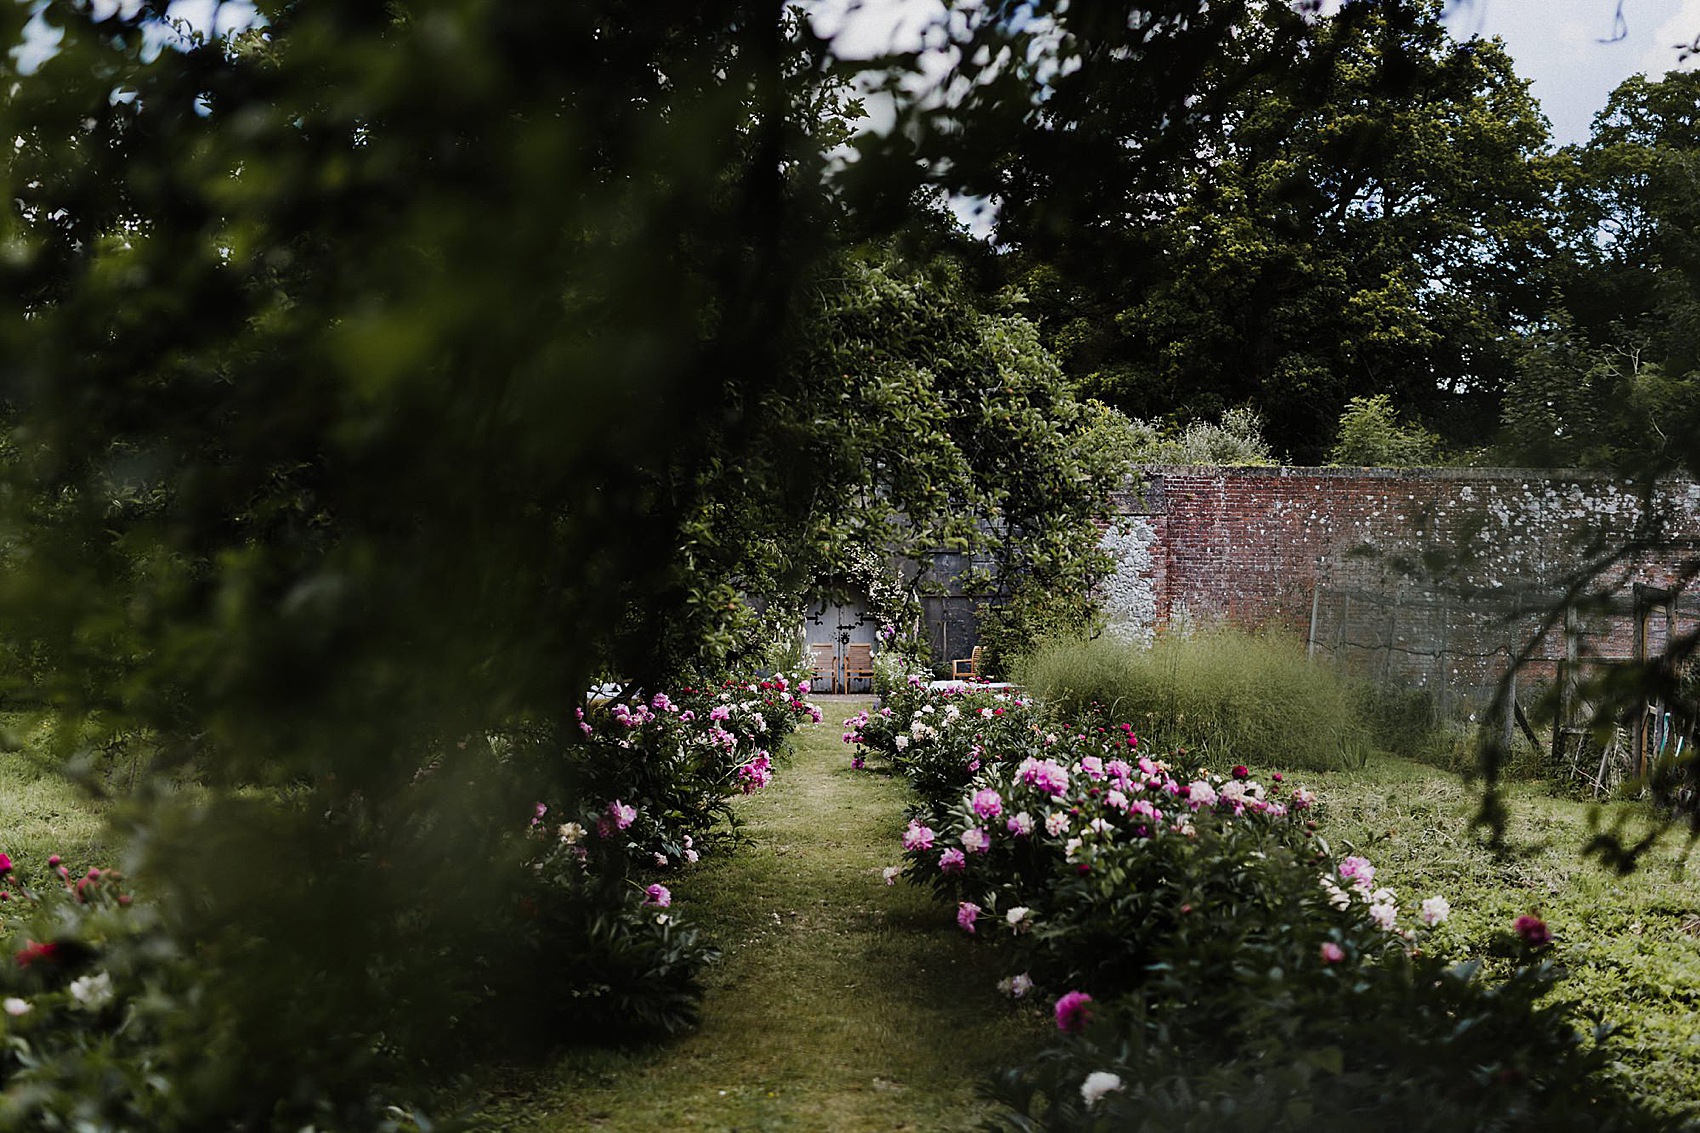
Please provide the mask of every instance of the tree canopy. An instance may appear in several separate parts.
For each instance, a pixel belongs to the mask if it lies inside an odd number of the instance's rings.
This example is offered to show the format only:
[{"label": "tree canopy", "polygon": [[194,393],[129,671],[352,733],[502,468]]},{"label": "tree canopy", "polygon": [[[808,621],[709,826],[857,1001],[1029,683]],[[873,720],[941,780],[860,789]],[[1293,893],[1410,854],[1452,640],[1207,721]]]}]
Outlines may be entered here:
[{"label": "tree canopy", "polygon": [[[1211,6],[1203,27],[1177,22],[1192,53],[1169,51],[1160,37],[1134,48],[1144,31],[1067,12],[1055,15],[1076,64],[1049,80],[1054,90],[999,161],[1000,239],[1012,245],[1048,340],[1084,390],[1139,417],[1206,418],[1243,404],[1260,412],[1277,446],[1301,462],[1320,459],[1349,397],[1387,394],[1458,441],[1485,441],[1511,368],[1512,330],[1541,310],[1551,244],[1547,234],[1547,125],[1500,43],[1455,42],[1443,24],[1440,0],[1403,0],[1394,4],[1347,5],[1331,18],[1306,16],[1281,3]],[[1127,93],[1143,81],[1186,92],[1185,109]]]}]

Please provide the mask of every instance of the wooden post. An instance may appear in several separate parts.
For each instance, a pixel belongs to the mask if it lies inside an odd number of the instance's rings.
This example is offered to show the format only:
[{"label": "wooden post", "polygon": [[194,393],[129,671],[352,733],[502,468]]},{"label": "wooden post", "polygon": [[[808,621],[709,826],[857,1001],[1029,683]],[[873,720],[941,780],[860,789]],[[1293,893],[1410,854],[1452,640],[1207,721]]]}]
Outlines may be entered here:
[{"label": "wooden post", "polygon": [[1393,604],[1390,608],[1386,641],[1384,647],[1383,661],[1381,678],[1383,684],[1388,683],[1390,674],[1391,660],[1397,635],[1397,624],[1400,601],[1396,591]]},{"label": "wooden post", "polygon": [[1313,582],[1313,597],[1307,641],[1307,662],[1313,661],[1315,656],[1320,597],[1320,581]]},{"label": "wooden post", "polygon": [[1517,703],[1517,671],[1514,667],[1506,676],[1506,691],[1507,695],[1501,721],[1502,733],[1501,737],[1502,749],[1508,756],[1511,751],[1515,735],[1515,722]]},{"label": "wooden post", "polygon": [[1443,601],[1440,605],[1441,620],[1437,666],[1435,706],[1435,724],[1442,724],[1446,719],[1450,674],[1450,667],[1448,663],[1449,649],[1449,624],[1450,606]]}]

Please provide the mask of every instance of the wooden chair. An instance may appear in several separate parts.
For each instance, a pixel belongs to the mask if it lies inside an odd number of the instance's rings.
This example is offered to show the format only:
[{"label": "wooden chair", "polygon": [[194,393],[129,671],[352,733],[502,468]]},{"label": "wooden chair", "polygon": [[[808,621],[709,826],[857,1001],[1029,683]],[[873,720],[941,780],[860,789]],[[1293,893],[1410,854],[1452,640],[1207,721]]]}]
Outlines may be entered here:
[{"label": "wooden chair", "polygon": [[814,680],[824,676],[830,685],[826,691],[837,693],[838,689],[837,664],[834,646],[830,643],[809,644],[812,669],[811,684],[811,691],[823,691],[815,687]]},{"label": "wooden chair", "polygon": [[849,693],[851,680],[866,679],[871,683],[874,675],[872,664],[872,644],[847,644],[844,667],[844,691]]},{"label": "wooden chair", "polygon": [[972,681],[981,679],[980,669],[982,656],[982,647],[976,645],[972,650],[969,658],[953,660],[953,678],[960,680],[968,680]]}]

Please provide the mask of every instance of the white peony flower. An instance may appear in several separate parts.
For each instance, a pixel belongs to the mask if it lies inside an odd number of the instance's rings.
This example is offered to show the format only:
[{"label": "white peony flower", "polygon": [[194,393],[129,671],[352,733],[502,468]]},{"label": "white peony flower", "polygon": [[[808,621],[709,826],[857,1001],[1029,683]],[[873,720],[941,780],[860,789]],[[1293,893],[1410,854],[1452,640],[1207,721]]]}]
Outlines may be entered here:
[{"label": "white peony flower", "polygon": [[72,981],[68,989],[73,999],[86,1009],[96,1010],[104,1006],[112,1000],[114,994],[110,974],[104,971],[97,974],[84,976]]},{"label": "white peony flower", "polygon": [[1000,992],[1010,997],[1018,999],[1023,998],[1030,993],[1033,987],[1033,982],[1026,972],[1018,975],[1000,980],[997,986]]},{"label": "white peony flower", "polygon": [[17,997],[6,997],[0,1005],[8,1016],[19,1017],[29,1013],[34,1008],[28,1001]]},{"label": "white peony flower", "polygon": [[1448,918],[1450,911],[1450,905],[1445,897],[1437,895],[1426,899],[1421,903],[1419,917],[1423,924],[1430,927],[1443,923]]},{"label": "white peony flower", "polygon": [[1120,1077],[1113,1072],[1103,1071],[1094,1071],[1086,1077],[1081,1086],[1081,1093],[1087,1107],[1094,1108],[1105,1095],[1122,1090],[1124,1086]]}]

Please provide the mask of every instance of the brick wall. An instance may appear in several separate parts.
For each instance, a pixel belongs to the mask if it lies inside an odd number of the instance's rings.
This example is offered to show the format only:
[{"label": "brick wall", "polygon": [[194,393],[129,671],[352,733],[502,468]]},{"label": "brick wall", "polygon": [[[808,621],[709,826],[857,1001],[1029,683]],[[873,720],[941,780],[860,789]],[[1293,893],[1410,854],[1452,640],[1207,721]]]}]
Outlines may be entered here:
[{"label": "brick wall", "polygon": [[[1490,683],[1521,643],[1534,634],[1585,565],[1636,534],[1638,522],[1657,518],[1667,549],[1631,557],[1589,592],[1600,602],[1573,620],[1582,655],[1626,658],[1631,652],[1633,584],[1667,588],[1678,585],[1682,557],[1700,546],[1700,483],[1661,481],[1649,511],[1632,482],[1581,473],[1498,470],[1153,467],[1143,470],[1143,488],[1118,499],[1119,511],[1150,526],[1150,578],[1156,626],[1221,619],[1249,627],[1283,624],[1316,648],[1415,682]],[[1535,672],[1548,671],[1567,646],[1558,631],[1536,653]],[[1700,609],[1681,597],[1673,604],[1677,629],[1694,628]],[[1665,633],[1662,611],[1649,621],[1655,649]]]}]

